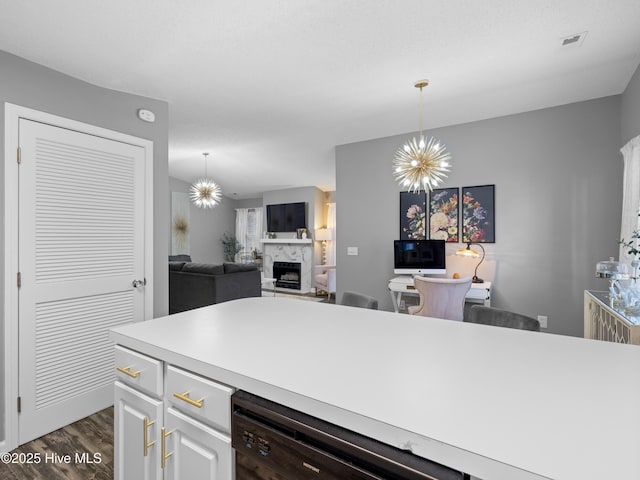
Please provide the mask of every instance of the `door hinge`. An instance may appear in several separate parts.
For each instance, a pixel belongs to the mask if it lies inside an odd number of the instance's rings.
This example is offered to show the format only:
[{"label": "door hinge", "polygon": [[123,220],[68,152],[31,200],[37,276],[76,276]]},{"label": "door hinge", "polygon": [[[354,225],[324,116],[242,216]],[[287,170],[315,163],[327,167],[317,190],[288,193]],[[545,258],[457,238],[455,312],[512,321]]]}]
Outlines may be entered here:
[{"label": "door hinge", "polygon": [[19,395],[17,398],[17,412],[20,413],[21,413],[21,398]]},{"label": "door hinge", "polygon": [[17,163],[20,164],[21,164],[21,149],[22,148],[18,147],[17,152]]},{"label": "door hinge", "polygon": [[21,272],[17,272],[17,287],[20,288],[21,288]]}]

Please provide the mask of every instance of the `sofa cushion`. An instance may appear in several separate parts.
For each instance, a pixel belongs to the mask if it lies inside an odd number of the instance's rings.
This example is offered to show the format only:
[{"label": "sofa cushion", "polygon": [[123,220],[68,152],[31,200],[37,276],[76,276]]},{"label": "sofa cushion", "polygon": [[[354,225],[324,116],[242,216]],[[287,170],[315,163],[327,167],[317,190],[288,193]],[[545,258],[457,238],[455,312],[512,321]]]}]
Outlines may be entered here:
[{"label": "sofa cushion", "polygon": [[257,264],[249,264],[231,263],[227,262],[222,265],[224,265],[224,273],[231,273],[249,271],[257,270]]},{"label": "sofa cushion", "polygon": [[169,261],[169,270],[172,271],[181,271],[186,262],[182,261]]},{"label": "sofa cushion", "polygon": [[221,275],[225,273],[223,265],[219,265],[196,263],[185,263],[182,268],[182,272],[191,273],[195,273],[215,275]]},{"label": "sofa cushion", "polygon": [[169,255],[169,261],[172,262],[191,262],[191,258],[190,255],[184,254],[181,254],[177,255]]}]

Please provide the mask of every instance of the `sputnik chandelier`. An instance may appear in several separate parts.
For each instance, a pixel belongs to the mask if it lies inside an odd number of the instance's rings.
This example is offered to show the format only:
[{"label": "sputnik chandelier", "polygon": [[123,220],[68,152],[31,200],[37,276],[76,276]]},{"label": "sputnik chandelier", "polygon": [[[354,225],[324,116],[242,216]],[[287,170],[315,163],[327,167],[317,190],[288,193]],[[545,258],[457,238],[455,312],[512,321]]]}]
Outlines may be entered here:
[{"label": "sputnik chandelier", "polygon": [[222,195],[222,190],[215,182],[207,177],[207,157],[210,153],[203,153],[205,164],[205,176],[191,185],[190,192],[190,196],[192,201],[197,207],[206,209],[215,207],[220,202]]},{"label": "sputnik chandelier", "polygon": [[432,137],[424,140],[422,124],[422,89],[428,85],[428,80],[420,80],[413,85],[420,90],[420,131],[419,139],[414,138],[397,151],[393,161],[394,171],[394,176],[400,185],[410,191],[417,193],[422,189],[430,191],[442,182],[450,168],[451,153],[445,151],[446,147]]}]

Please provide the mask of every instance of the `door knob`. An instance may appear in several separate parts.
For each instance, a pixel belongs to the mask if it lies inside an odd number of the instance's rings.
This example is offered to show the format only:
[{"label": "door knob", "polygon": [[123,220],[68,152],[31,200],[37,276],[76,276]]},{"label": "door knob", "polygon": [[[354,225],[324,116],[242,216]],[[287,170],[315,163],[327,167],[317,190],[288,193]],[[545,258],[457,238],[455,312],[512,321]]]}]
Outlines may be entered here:
[{"label": "door knob", "polygon": [[135,288],[140,288],[146,285],[146,279],[142,279],[144,280],[135,280],[132,282],[132,286]]}]

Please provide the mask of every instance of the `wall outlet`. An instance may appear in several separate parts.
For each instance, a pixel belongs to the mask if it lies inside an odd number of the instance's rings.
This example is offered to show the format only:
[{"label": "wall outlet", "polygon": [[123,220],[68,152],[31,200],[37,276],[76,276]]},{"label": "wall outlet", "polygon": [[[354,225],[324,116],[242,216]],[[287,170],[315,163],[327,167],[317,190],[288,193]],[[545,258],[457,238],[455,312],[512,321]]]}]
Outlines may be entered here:
[{"label": "wall outlet", "polygon": [[347,247],[347,255],[352,256],[357,256],[358,254],[358,247]]},{"label": "wall outlet", "polygon": [[540,326],[541,328],[545,328],[546,330],[548,323],[548,318],[547,316],[539,315],[537,317],[538,322],[539,320]]}]

